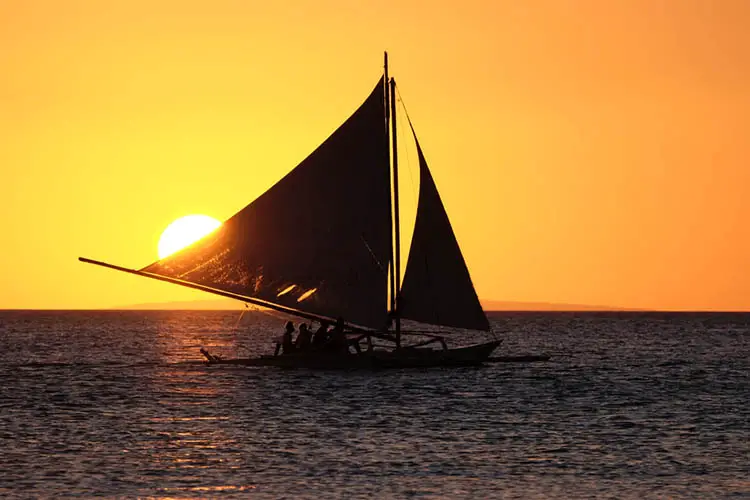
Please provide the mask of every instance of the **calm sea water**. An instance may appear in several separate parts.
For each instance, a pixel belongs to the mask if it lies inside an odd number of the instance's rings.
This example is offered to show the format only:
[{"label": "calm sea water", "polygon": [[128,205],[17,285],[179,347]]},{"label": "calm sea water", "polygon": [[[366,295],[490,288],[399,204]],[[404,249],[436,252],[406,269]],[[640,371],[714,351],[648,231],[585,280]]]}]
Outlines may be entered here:
[{"label": "calm sea water", "polygon": [[0,312],[0,497],[80,496],[188,498],[217,496],[245,498],[572,498],[750,497],[750,314],[674,314],[512,313],[491,315],[494,328],[506,339],[500,354],[544,352],[554,356],[550,363],[494,364],[481,368],[338,373],[202,365],[198,348],[202,345],[229,356],[272,350],[270,339],[281,331],[282,319],[257,312],[246,314],[239,325],[235,312],[5,312]]}]

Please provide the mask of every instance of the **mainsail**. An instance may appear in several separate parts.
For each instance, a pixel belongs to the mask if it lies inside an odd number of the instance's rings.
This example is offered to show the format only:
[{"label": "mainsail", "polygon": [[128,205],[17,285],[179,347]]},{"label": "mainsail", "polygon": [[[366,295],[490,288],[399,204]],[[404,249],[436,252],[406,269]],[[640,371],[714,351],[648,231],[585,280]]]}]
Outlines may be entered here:
[{"label": "mainsail", "polygon": [[178,279],[330,318],[343,317],[347,322],[373,328],[385,326],[387,310],[387,275],[391,245],[389,165],[389,146],[386,132],[384,79],[382,79],[359,109],[308,157],[269,190],[229,219],[215,232],[191,246],[146,267],[141,271]]},{"label": "mainsail", "polygon": [[479,301],[453,230],[412,126],[418,152],[420,173],[420,187],[417,212],[410,250],[399,300],[399,309],[401,317],[435,325],[482,330],[489,330],[490,326]]}]

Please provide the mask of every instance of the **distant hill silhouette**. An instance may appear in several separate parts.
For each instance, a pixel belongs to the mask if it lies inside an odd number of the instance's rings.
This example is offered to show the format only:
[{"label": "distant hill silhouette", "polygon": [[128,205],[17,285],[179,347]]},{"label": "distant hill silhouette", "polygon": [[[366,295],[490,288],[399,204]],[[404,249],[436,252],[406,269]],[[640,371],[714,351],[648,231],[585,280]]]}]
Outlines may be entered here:
[{"label": "distant hill silhouette", "polygon": [[560,303],[534,302],[506,301],[487,300],[480,300],[485,311],[582,311],[638,311],[643,309],[638,309],[617,307],[596,305],[568,304]]},{"label": "distant hill silhouette", "polygon": [[[606,306],[536,302],[503,301],[491,300],[481,300],[483,307],[486,311],[617,311],[638,310]],[[139,310],[238,310],[243,308],[243,304],[238,301],[230,299],[210,299],[208,300],[182,301],[147,303],[118,307],[114,309]],[[250,308],[258,308],[251,305]]]}]

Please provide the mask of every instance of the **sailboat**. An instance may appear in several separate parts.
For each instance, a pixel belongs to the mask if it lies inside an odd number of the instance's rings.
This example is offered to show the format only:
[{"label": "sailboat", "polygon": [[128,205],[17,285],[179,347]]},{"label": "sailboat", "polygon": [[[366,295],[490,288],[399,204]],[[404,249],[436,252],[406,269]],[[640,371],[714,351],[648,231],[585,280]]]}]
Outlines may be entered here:
[{"label": "sailboat", "polygon": [[419,191],[415,223],[407,263],[401,281],[400,229],[395,79],[389,78],[387,52],[382,77],[360,107],[321,145],[277,183],[203,239],[139,270],[81,257],[79,261],[213,293],[309,320],[344,325],[347,342],[346,351],[315,350],[245,359],[226,360],[202,350],[209,363],[221,363],[318,368],[376,368],[475,365],[485,362],[502,341],[496,339],[467,347],[448,348],[448,335],[402,329],[402,319],[444,327],[489,331],[491,327],[479,301],[455,235],[410,120],[419,160]]}]

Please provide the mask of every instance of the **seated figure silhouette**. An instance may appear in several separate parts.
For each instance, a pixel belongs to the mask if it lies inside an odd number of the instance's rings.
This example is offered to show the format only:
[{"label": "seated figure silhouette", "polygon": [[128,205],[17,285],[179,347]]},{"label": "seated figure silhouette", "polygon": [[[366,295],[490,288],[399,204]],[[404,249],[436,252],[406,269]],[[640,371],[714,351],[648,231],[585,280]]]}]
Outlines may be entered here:
[{"label": "seated figure silhouette", "polygon": [[330,332],[328,340],[326,344],[326,350],[333,352],[342,353],[348,352],[348,343],[345,332],[345,326],[343,318],[339,317],[335,326]]},{"label": "seated figure silhouette", "polygon": [[281,351],[281,354],[289,354],[294,352],[295,347],[293,342],[294,324],[289,320],[286,324],[285,331],[282,336],[280,341],[277,341],[275,355],[279,355],[279,351]]},{"label": "seated figure silhouette", "polygon": [[295,342],[295,350],[306,351],[310,350],[312,343],[312,333],[304,322],[299,327],[299,333]]},{"label": "seated figure silhouette", "polygon": [[328,328],[329,324],[325,321],[321,321],[320,326],[313,335],[312,340],[312,349],[318,349],[325,345],[327,341],[329,336]]}]

